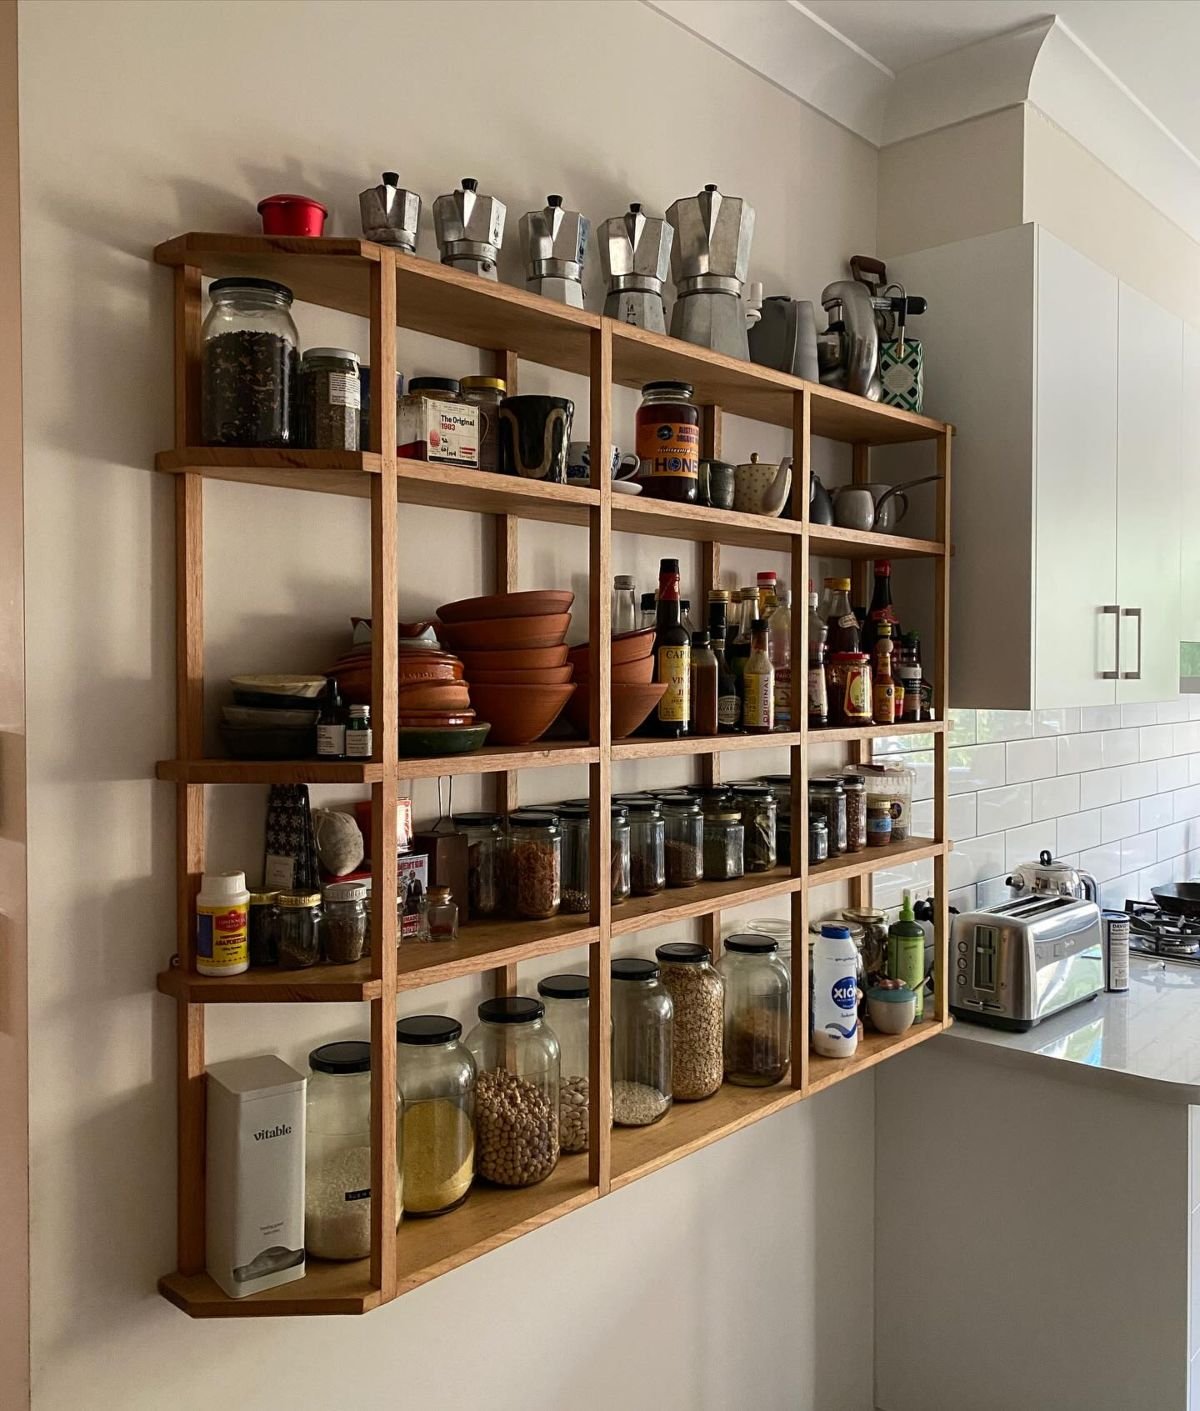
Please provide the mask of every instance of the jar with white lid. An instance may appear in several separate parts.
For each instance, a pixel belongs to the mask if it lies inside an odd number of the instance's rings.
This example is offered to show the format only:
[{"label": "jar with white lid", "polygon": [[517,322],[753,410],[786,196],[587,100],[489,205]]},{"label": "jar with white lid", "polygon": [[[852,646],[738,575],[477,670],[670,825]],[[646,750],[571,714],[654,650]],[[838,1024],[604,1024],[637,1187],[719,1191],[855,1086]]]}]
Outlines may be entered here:
[{"label": "jar with white lid", "polygon": [[370,917],[369,912],[369,888],[362,882],[340,882],[327,885],[324,892],[322,930],[324,959],[334,964],[347,964],[356,962],[369,952]]}]

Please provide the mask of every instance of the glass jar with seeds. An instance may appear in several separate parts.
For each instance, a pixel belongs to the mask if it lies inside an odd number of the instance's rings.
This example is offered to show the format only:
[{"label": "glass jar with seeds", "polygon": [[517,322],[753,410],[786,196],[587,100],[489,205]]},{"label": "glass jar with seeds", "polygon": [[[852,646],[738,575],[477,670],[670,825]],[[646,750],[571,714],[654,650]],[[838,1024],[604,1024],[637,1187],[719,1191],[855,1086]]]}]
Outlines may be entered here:
[{"label": "glass jar with seeds", "polygon": [[520,919],[547,919],[559,913],[561,902],[562,854],[562,832],[557,815],[547,812],[522,812],[510,816],[509,858],[515,914]]},{"label": "glass jar with seeds", "polygon": [[302,430],[299,444],[305,448],[356,451],[360,444],[361,389],[358,354],[348,349],[320,347],[306,350],[300,366],[299,397]]},{"label": "glass jar with seeds", "polygon": [[322,893],[303,890],[280,890],[277,900],[277,951],[278,963],[281,968],[305,968],[315,965],[321,957]]},{"label": "glass jar with seeds", "polygon": [[[556,805],[563,836],[563,885],[561,910],[565,913],[584,914],[590,910],[590,807],[584,800]],[[611,807],[611,896],[614,903],[625,900],[630,894],[631,861],[630,856],[630,830],[626,807],[614,803]]]},{"label": "glass jar with seeds", "polygon": [[769,871],[775,868],[778,862],[777,843],[777,803],[772,791],[767,785],[747,785],[733,786],[733,798],[741,813],[744,830],[745,871],[749,873]]},{"label": "glass jar with seeds", "polygon": [[768,1086],[780,1082],[787,1073],[791,1057],[790,982],[789,970],[780,957],[777,939],[769,935],[747,931],[729,936],[724,942],[725,952],[719,967],[725,981],[724,1072],[726,1082],[746,1086]]},{"label": "glass jar with seeds", "polygon": [[661,968],[662,983],[670,995],[673,1006],[672,1039],[672,1093],[675,1100],[699,1100],[709,1097],[720,1088],[723,1072],[724,980],[713,965],[708,947],[697,942],[676,942],[659,946],[655,953]]},{"label": "glass jar with seeds", "polygon": [[369,929],[369,889],[365,884],[356,882],[340,882],[327,885],[324,891],[324,911],[322,925],[323,951],[325,960],[335,964],[348,964],[360,960],[368,949]]},{"label": "glass jar with seeds", "polygon": [[629,803],[629,825],[631,844],[631,881],[633,895],[651,895],[661,891],[666,886],[665,865],[665,825],[662,811],[657,799],[637,799]]},{"label": "glass jar with seeds", "polygon": [[543,979],[538,985],[538,995],[545,1003],[546,1019],[559,1041],[560,1053],[560,1121],[559,1130],[560,1152],[570,1154],[586,1151],[589,1146],[589,978],[587,974],[556,974]]},{"label": "glass jar with seeds", "polygon": [[206,444],[245,447],[283,447],[294,443],[298,418],[297,395],[300,338],[290,312],[293,297],[290,288],[273,281],[250,278],[230,278],[213,281],[209,289],[211,306],[202,329],[203,348],[201,366],[202,434]]},{"label": "glass jar with seeds", "polygon": [[668,1111],[672,1100],[672,1001],[660,978],[656,961],[629,956],[611,962],[613,1122],[620,1126],[644,1126],[657,1121]]},{"label": "glass jar with seeds", "polygon": [[397,1023],[397,1085],[400,1104],[399,1122],[403,1160],[403,1213],[427,1218],[453,1209],[466,1198],[473,1179],[475,1158],[474,1113],[476,1070],[474,1058],[460,1040],[463,1026],[451,1017],[425,1014],[402,1018]]},{"label": "glass jar with seeds", "polygon": [[665,830],[666,883],[668,887],[691,887],[704,879],[703,838],[704,821],[698,800],[686,796],[662,801]]},{"label": "glass jar with seeds", "polygon": [[506,996],[483,1001],[477,1008],[479,1022],[465,1041],[476,1063],[476,1173],[496,1185],[512,1187],[529,1186],[546,1178],[557,1164],[559,1153],[559,1107],[560,1051],[557,1037],[545,1019],[545,1003],[532,997]]}]

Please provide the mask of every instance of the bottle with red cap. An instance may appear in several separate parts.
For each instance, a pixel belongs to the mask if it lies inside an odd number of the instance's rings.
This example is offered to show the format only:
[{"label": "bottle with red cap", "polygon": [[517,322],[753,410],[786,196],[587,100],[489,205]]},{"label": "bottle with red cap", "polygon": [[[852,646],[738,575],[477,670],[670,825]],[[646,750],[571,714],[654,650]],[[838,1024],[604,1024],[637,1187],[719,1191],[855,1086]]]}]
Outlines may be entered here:
[{"label": "bottle with red cap", "polygon": [[863,629],[862,650],[872,654],[878,637],[878,627],[883,622],[891,623],[893,640],[899,640],[899,621],[893,606],[891,584],[892,565],[889,560],[877,560],[875,564],[874,591]]}]

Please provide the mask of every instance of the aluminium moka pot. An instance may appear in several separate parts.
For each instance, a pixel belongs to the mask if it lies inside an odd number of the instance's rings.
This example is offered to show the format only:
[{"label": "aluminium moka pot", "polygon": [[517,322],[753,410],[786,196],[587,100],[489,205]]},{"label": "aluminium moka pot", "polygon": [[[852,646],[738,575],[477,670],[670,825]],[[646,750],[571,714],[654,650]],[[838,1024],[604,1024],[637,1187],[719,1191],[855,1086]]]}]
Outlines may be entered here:
[{"label": "aluminium moka pot", "polygon": [[496,198],[479,193],[477,179],[464,178],[459,189],[439,197],[434,203],[435,232],[443,264],[472,272],[493,281],[497,280],[497,262],[503,239],[507,207]]},{"label": "aluminium moka pot", "polygon": [[420,194],[399,187],[399,173],[383,172],[381,184],[360,192],[360,213],[364,235],[368,240],[398,248],[409,253],[415,253],[421,207]]},{"label": "aluminium moka pot", "polygon": [[627,214],[605,220],[598,229],[599,253],[606,286],[605,316],[659,333],[666,333],[663,287],[669,272],[674,230],[664,219],[645,215],[640,203],[632,203]]},{"label": "aluminium moka pot", "polygon": [[565,209],[561,195],[548,195],[543,210],[528,211],[520,220],[520,240],[525,253],[527,289],[575,308],[584,308],[582,277],[590,226],[589,220],[579,212]]},{"label": "aluminium moka pot", "polygon": [[677,295],[670,328],[673,336],[748,361],[747,317],[742,295],[747,275],[755,218],[754,210],[744,198],[723,196],[715,185],[708,185],[698,195],[675,201],[665,215],[675,233],[670,262]]}]

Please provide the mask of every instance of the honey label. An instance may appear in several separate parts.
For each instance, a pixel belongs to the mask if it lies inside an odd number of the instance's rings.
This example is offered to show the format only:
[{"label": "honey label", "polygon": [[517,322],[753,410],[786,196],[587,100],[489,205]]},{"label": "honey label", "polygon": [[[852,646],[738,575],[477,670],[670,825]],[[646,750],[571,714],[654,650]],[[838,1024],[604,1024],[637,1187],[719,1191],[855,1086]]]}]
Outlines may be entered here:
[{"label": "honey label", "polygon": [[686,645],[660,647],[657,656],[657,681],[667,683],[667,689],[658,706],[657,714],[660,721],[670,723],[686,723],[690,714],[690,647]]},{"label": "honey label", "polygon": [[698,475],[699,445],[699,426],[675,422],[657,422],[638,426],[637,434],[637,453],[641,462],[640,477],[647,478],[697,479]]}]

